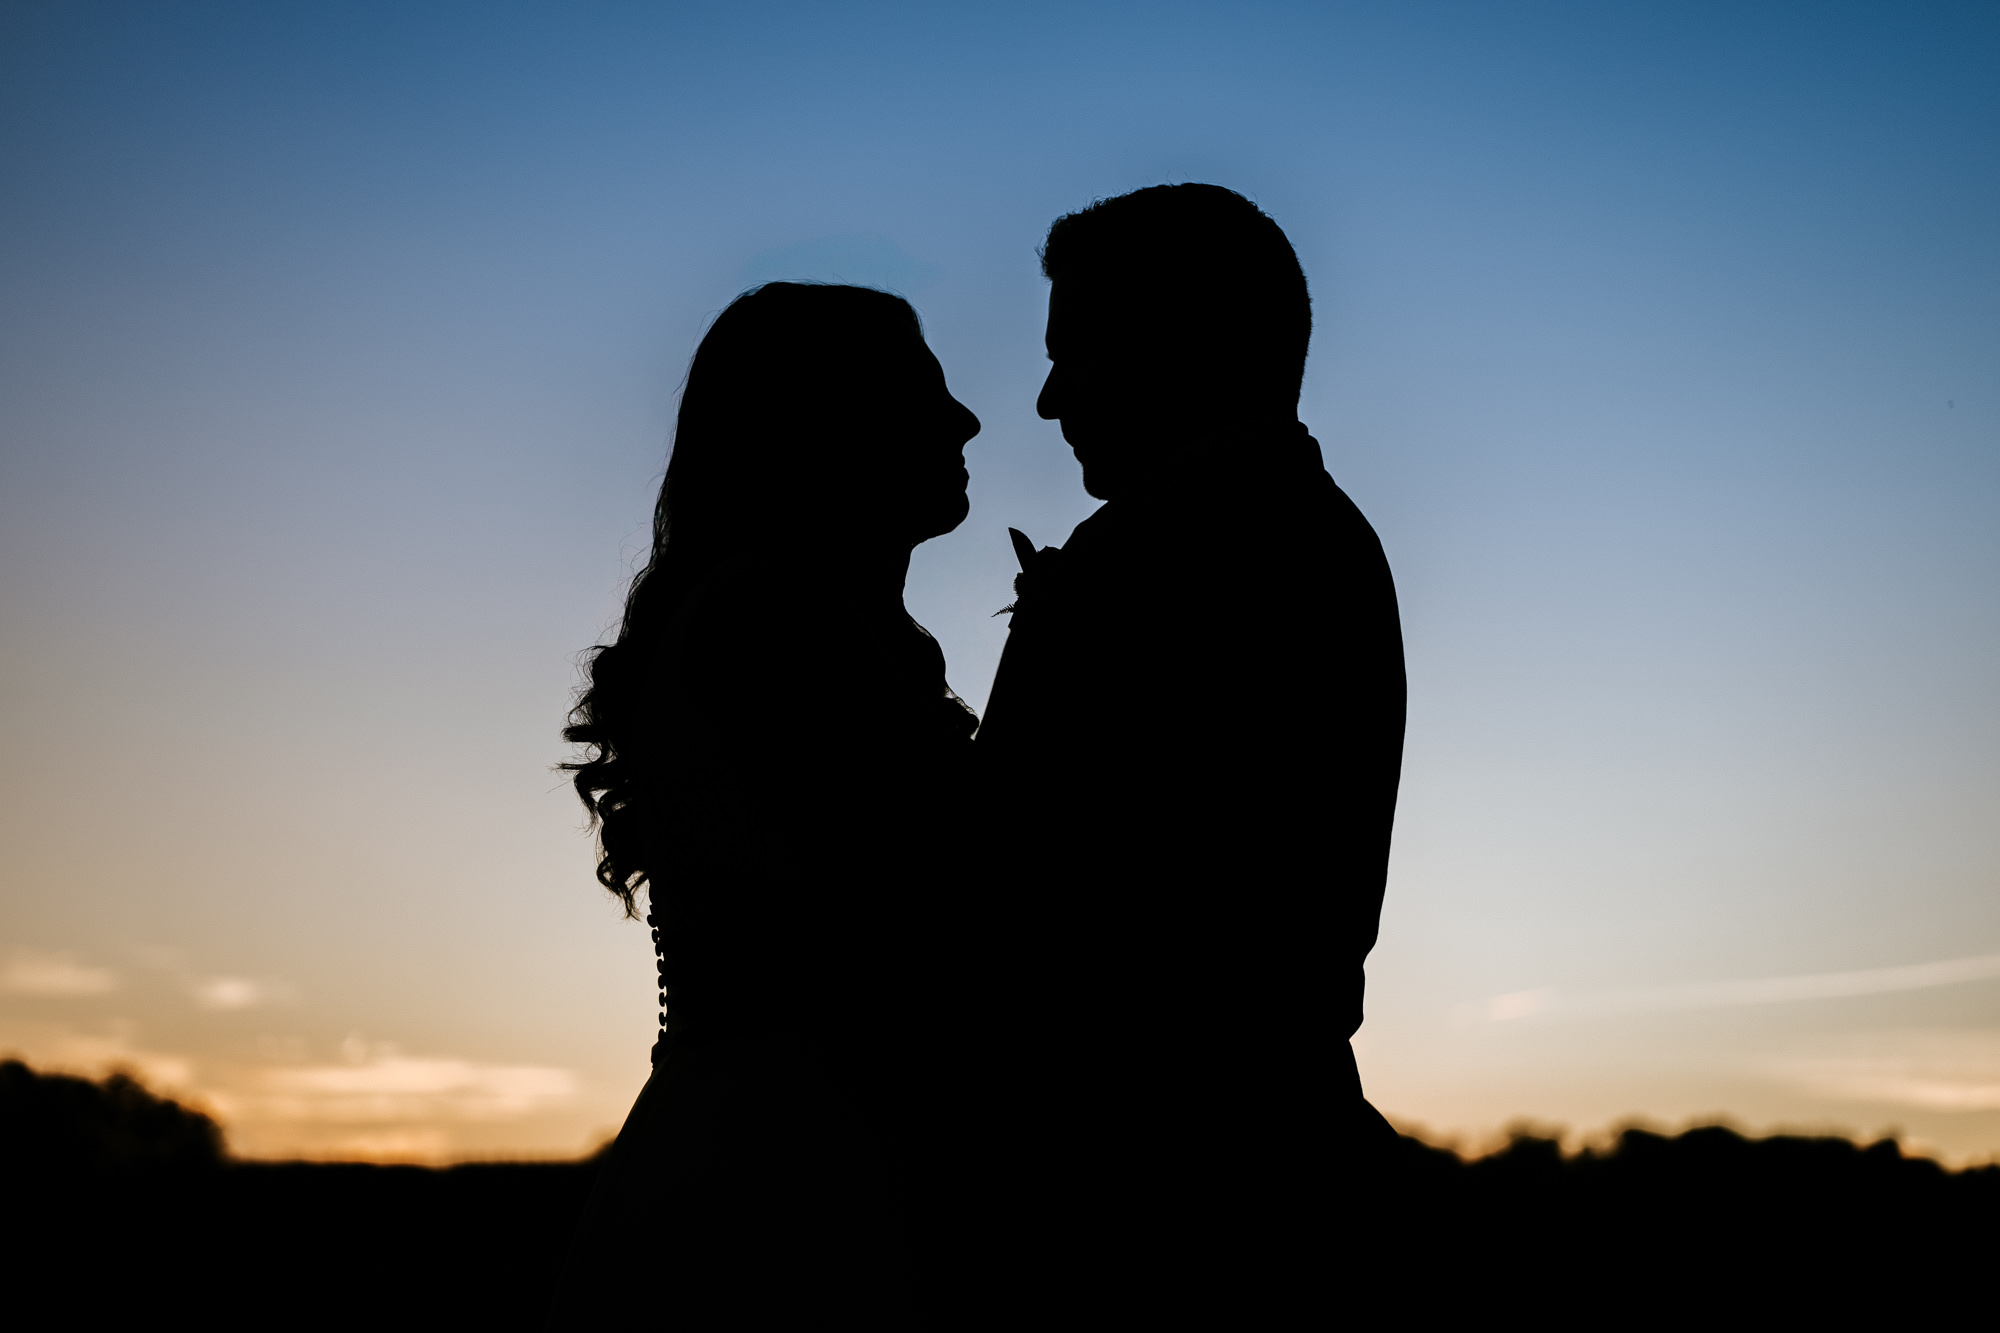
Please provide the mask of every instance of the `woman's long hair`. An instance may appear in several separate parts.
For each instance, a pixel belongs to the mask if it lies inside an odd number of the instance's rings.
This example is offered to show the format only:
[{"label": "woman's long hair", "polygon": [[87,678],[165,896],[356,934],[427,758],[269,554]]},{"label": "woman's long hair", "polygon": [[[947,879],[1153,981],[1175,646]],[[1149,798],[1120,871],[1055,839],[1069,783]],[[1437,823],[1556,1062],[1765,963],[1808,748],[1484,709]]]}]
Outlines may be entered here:
[{"label": "woman's long hair", "polygon": [[658,665],[676,617],[707,574],[737,551],[786,544],[815,512],[837,502],[845,456],[861,423],[868,360],[888,339],[922,338],[916,312],[901,298],[868,288],[773,282],[740,296],[718,316],[698,347],[685,382],[670,459],[655,509],[650,557],[630,587],[616,641],[588,650],[585,683],[562,735],[587,750],[565,765],[599,835],[598,879],[637,917],[636,893],[659,872],[667,770],[676,757],[663,752]]}]

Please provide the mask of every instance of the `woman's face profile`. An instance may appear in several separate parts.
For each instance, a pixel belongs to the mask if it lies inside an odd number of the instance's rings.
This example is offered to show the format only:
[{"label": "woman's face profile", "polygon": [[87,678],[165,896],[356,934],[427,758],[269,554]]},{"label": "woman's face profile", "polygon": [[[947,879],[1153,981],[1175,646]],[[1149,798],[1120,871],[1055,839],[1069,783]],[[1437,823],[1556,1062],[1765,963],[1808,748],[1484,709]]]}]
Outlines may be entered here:
[{"label": "woman's face profile", "polygon": [[866,419],[858,423],[857,476],[864,506],[911,545],[954,530],[969,513],[964,447],[982,428],[976,416],[950,394],[940,363],[919,336],[911,335],[885,345],[859,406]]}]

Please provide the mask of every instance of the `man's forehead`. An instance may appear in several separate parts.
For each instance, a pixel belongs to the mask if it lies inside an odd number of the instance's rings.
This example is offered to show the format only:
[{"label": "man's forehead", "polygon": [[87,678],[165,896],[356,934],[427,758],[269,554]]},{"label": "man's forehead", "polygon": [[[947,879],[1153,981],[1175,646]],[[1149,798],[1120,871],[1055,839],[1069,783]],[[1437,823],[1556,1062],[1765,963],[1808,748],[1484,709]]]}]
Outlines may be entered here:
[{"label": "man's forehead", "polygon": [[1058,343],[1080,351],[1107,338],[1122,344],[1153,341],[1164,332],[1161,320],[1168,315],[1157,300],[1150,300],[1130,285],[1065,277],[1051,283],[1045,345],[1053,351]]}]

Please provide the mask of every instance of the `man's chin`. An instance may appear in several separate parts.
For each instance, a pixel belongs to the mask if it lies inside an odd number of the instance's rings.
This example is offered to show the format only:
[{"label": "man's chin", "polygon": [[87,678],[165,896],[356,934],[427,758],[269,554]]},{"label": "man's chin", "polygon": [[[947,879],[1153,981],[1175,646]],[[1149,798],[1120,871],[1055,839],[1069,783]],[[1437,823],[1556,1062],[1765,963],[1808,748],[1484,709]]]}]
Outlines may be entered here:
[{"label": "man's chin", "polygon": [[1092,460],[1084,458],[1079,452],[1078,461],[1082,471],[1082,483],[1086,493],[1096,499],[1108,501],[1114,498],[1123,478],[1120,469],[1107,465],[1103,459]]},{"label": "man's chin", "polygon": [[1084,445],[1070,439],[1072,451],[1083,473],[1083,484],[1087,493],[1100,500],[1110,500],[1127,489],[1136,469],[1133,465],[1143,458],[1140,441],[1120,432],[1105,432]]}]

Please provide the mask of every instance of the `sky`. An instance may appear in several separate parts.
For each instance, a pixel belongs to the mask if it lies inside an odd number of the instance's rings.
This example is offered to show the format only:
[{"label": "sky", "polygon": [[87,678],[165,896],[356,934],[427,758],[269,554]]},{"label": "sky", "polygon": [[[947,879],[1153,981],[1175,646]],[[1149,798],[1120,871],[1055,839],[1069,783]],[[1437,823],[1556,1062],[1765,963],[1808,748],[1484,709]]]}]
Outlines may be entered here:
[{"label": "sky", "polygon": [[1901,1135],[1956,1162],[2000,1156],[2000,78],[2000,11],[1984,3],[808,4],[12,4],[0,9],[0,1050],[82,1073],[122,1065],[218,1113],[239,1153],[420,1160],[584,1152],[614,1132],[645,1076],[654,1018],[649,941],[594,884],[580,809],[555,770],[580,651],[607,634],[644,545],[682,373],[707,321],[745,286],[781,276],[861,281],[910,296],[957,395],[980,416],[968,522],[916,552],[907,604],[943,643],[957,691],[981,707],[1004,639],[1012,525],[1050,545],[1093,509],[1055,424],[1036,419],[1046,295],[1034,248],[1056,215],[1160,181],[1216,181],[1251,196],[1288,231],[1313,287],[1317,323],[1300,415],[1382,537],[1399,584],[1412,692],[1392,875],[1357,1048],[1369,1096],[1398,1124],[1474,1150],[1524,1120],[1586,1137],[1627,1121]]}]

